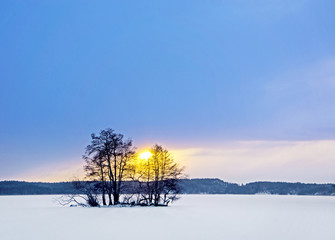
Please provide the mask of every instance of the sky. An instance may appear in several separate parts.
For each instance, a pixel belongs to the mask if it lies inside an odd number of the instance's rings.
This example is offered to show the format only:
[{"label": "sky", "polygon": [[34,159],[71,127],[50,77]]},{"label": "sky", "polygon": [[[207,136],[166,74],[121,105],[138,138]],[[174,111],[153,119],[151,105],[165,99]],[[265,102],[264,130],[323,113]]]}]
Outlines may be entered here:
[{"label": "sky", "polygon": [[178,162],[185,166],[188,177],[215,177],[234,182],[269,181],[335,182],[335,41],[334,14],[335,2],[331,0],[257,1],[192,0],[146,1],[13,1],[2,0],[0,7],[0,180],[11,179],[35,181],[55,181],[68,180],[82,173],[82,155],[90,140],[90,134],[106,128],[112,128],[132,139],[140,151],[156,143],[161,144],[170,150]]}]

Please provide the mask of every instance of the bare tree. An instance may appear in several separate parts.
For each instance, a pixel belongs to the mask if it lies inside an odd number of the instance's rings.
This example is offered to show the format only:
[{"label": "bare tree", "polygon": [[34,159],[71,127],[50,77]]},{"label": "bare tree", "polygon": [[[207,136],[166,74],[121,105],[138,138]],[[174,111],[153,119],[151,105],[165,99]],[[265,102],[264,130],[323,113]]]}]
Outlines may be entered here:
[{"label": "bare tree", "polygon": [[[107,170],[107,180],[106,184],[107,194],[109,198],[109,205],[115,204],[113,205],[119,204],[120,197],[122,185],[127,176],[128,163],[132,160],[135,155],[135,151],[132,145],[132,140],[123,140],[124,135],[115,133],[113,129],[107,129],[101,131],[99,135],[91,134],[91,144],[86,147],[86,156],[88,157],[92,155],[102,157],[104,165]],[[113,196],[113,201],[112,198],[112,194]]]},{"label": "bare tree", "polygon": [[133,176],[135,177],[131,178],[138,184],[134,185],[138,187],[138,192],[141,196],[139,202],[140,204],[160,206],[158,205],[167,205],[169,202],[177,199],[177,195],[180,191],[178,182],[184,175],[183,173],[184,169],[177,164],[174,160],[170,152],[166,149],[159,145],[155,145],[150,149],[151,156],[145,159],[139,160],[135,165]]},{"label": "bare tree", "polygon": [[97,188],[101,190],[102,200],[103,205],[106,205],[106,192],[107,188],[106,179],[107,175],[104,155],[101,153],[96,153],[91,159],[89,156],[85,155],[83,157],[85,160],[85,164],[84,169],[86,173],[86,178],[90,181],[98,182],[97,183]]},{"label": "bare tree", "polygon": [[76,180],[72,182],[73,186],[76,191],[77,192],[69,195],[63,196],[55,200],[59,203],[64,206],[66,205],[70,205],[74,204],[79,206],[88,207],[99,207],[100,205],[98,200],[99,190],[96,186],[96,182],[90,182]]},{"label": "bare tree", "polygon": [[152,155],[153,181],[153,197],[154,205],[157,206],[161,204],[167,205],[169,202],[177,199],[177,195],[180,191],[178,183],[179,179],[185,175],[183,173],[184,169],[177,164],[174,160],[170,152],[166,149],[164,149],[161,145],[155,144],[151,150]]}]

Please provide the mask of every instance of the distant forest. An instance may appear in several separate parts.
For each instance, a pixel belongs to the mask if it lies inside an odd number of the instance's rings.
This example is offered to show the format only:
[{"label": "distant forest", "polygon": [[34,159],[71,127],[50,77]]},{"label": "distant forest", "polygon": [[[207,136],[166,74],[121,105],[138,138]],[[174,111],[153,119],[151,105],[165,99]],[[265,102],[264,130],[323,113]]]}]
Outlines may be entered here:
[{"label": "distant forest", "polygon": [[[254,182],[242,185],[225,182],[219,179],[213,179],[210,178],[206,179],[183,179],[179,180],[179,184],[182,194],[265,194],[288,195],[335,195],[335,188],[334,184],[315,184],[297,183],[275,182]],[[9,181],[0,181],[0,195],[33,195],[56,194],[75,194],[76,190],[72,182],[47,183],[39,182]],[[125,185],[131,185],[132,181],[127,181]],[[127,186],[122,194],[127,194]]]}]

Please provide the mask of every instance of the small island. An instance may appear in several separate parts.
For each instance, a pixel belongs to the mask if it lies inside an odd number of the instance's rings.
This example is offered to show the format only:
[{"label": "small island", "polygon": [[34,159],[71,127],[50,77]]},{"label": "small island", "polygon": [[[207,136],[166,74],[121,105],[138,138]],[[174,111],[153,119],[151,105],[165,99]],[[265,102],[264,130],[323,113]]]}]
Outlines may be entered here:
[{"label": "small island", "polygon": [[[181,192],[178,182],[184,175],[184,168],[177,164],[168,150],[157,144],[150,149],[141,153],[136,152],[136,147],[134,147],[131,139],[124,140],[124,134],[116,133],[113,129],[109,128],[101,131],[98,135],[94,134],[91,135],[91,142],[86,148],[85,155],[82,156],[85,161],[84,168],[86,175],[84,180],[77,180],[73,181],[74,188],[78,191],[74,194],[64,196],[59,199],[59,203],[63,205],[78,206],[88,206],[93,207],[118,205],[127,206],[168,206],[168,204],[178,198],[177,194]],[[129,194],[121,194],[126,191]]]}]

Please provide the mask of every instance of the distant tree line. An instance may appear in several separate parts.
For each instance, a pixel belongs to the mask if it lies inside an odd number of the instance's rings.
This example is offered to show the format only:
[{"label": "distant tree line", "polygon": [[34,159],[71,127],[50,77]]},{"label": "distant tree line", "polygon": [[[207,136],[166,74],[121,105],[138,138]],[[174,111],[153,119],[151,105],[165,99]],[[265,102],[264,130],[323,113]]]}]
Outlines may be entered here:
[{"label": "distant tree line", "polygon": [[[125,140],[123,135],[115,132],[112,128],[101,131],[98,135],[94,134],[91,135],[91,142],[86,148],[85,154],[83,157],[85,164],[84,168],[86,175],[85,181],[75,181],[74,186],[84,197],[87,204],[91,206],[124,204],[148,206],[150,205],[159,206],[166,206],[172,201],[176,200],[180,189],[178,182],[183,177],[183,168],[178,165],[174,160],[170,152],[159,145],[155,145],[147,152],[139,154],[130,139]],[[73,195],[68,202],[75,201],[78,196]],[[127,180],[129,184],[124,184]],[[131,194],[121,194],[127,192]],[[99,199],[101,195],[101,202]]]},{"label": "distant tree line", "polygon": [[[322,195],[326,196],[335,195],[335,189],[334,184],[297,183],[279,182],[254,182],[241,185],[234,183],[229,183],[218,179],[209,178],[205,179],[180,179],[178,182],[178,186],[180,190],[180,194],[265,194],[288,195]],[[48,183],[42,182],[5,181],[0,181],[0,195],[27,195],[50,194],[58,194],[67,195],[78,194],[81,192],[74,188],[75,183],[71,182]],[[134,195],[133,181],[128,180],[123,183],[121,195],[126,196]]]}]

